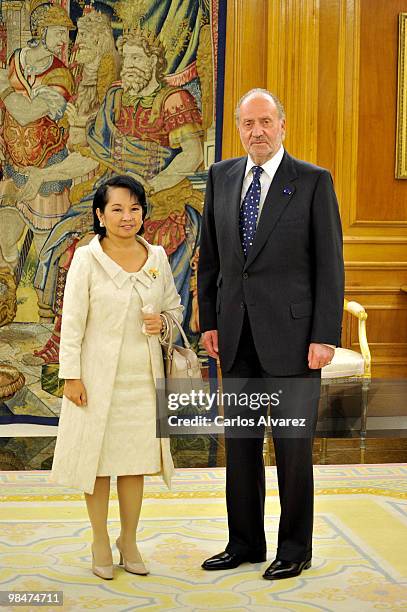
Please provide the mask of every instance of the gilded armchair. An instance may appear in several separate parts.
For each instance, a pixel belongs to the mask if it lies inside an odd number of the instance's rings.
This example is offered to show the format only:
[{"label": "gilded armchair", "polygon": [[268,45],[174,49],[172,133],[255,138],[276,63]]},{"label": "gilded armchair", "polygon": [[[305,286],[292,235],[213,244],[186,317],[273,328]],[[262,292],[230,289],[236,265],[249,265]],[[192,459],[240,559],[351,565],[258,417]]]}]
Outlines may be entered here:
[{"label": "gilded armchair", "polygon": [[[323,368],[321,372],[322,386],[326,389],[325,397],[329,391],[329,384],[339,384],[343,382],[354,382],[360,381],[361,387],[360,438],[361,461],[363,464],[366,445],[366,428],[368,405],[368,397],[369,387],[371,380],[371,355],[367,339],[366,326],[367,314],[363,306],[354,301],[349,301],[344,299],[344,311],[349,313],[358,319],[358,340],[360,352],[344,348],[336,348],[334,357],[331,363]],[[324,463],[326,459],[327,445],[327,438],[322,438],[322,446],[321,461]]]}]

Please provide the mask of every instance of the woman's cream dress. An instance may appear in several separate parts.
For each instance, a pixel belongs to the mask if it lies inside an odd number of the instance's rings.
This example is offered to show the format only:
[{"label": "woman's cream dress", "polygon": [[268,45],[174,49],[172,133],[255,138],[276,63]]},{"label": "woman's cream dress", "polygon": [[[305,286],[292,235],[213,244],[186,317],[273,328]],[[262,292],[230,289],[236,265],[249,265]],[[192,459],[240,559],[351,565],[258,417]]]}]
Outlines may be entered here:
[{"label": "woman's cream dress", "polygon": [[161,469],[161,454],[160,441],[156,436],[156,398],[147,337],[142,330],[142,302],[138,291],[139,279],[144,273],[143,267],[139,272],[128,274],[127,283],[132,283],[132,291],[118,363],[113,390],[97,472],[97,476],[114,476],[158,473]]}]

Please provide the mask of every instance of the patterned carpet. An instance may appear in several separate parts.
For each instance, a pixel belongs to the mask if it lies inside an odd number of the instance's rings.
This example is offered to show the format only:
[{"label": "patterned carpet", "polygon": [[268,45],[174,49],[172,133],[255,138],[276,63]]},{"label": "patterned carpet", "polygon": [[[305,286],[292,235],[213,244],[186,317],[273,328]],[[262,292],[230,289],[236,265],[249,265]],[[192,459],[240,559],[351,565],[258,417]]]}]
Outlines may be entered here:
[{"label": "patterned carpet", "polygon": [[[64,607],[42,607],[43,610],[85,610],[128,611],[132,610],[201,612],[211,610],[230,612],[290,611],[369,612],[381,610],[402,612],[407,610],[407,466],[403,464],[355,466],[316,466],[316,513],[313,567],[297,578],[273,583],[261,580],[261,572],[274,557],[279,509],[274,468],[267,468],[267,505],[268,563],[253,565],[245,564],[229,572],[204,572],[200,567],[202,560],[223,549],[227,531],[224,496],[224,472],[223,468],[178,470],[173,489],[169,493],[156,478],[147,478],[144,504],[139,532],[140,548],[152,571],[148,577],[133,576],[116,567],[115,580],[108,582],[99,579],[90,572],[90,531],[81,495],[49,483],[47,472],[1,472],[0,543],[1,590],[63,590]],[[113,486],[109,528],[112,542],[119,530],[117,496]],[[23,610],[35,610],[29,606],[24,606]]]}]

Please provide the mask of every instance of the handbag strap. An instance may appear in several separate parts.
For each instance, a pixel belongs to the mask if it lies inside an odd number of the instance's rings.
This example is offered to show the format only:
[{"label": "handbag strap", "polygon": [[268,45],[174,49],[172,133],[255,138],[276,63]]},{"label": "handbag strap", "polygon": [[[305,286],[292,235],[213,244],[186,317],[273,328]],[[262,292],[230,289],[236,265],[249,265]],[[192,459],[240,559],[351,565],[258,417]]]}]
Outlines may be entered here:
[{"label": "handbag strap", "polygon": [[174,341],[174,325],[177,327],[183,341],[184,346],[189,349],[191,348],[190,344],[184,331],[181,324],[179,322],[171,313],[165,311],[164,316],[166,316],[169,321],[169,327],[170,329],[169,334],[169,338],[168,343],[171,348]]}]

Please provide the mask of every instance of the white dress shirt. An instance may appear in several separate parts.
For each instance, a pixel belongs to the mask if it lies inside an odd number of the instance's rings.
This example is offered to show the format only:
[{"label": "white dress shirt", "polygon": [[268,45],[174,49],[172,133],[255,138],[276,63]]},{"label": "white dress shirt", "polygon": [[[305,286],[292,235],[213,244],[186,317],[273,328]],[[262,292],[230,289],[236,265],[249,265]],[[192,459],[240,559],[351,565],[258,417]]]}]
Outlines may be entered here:
[{"label": "white dress shirt", "polygon": [[[276,172],[282,160],[284,153],[284,148],[281,144],[280,148],[275,155],[261,166],[263,171],[260,177],[261,191],[259,207],[259,211],[257,219],[258,224],[266,196]],[[241,205],[253,179],[253,173],[251,172],[251,168],[256,165],[249,155],[247,161],[245,173],[245,177],[243,181],[241,196]]]}]

